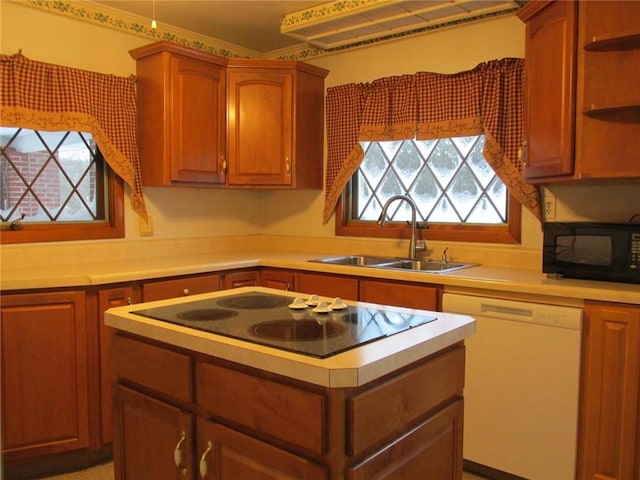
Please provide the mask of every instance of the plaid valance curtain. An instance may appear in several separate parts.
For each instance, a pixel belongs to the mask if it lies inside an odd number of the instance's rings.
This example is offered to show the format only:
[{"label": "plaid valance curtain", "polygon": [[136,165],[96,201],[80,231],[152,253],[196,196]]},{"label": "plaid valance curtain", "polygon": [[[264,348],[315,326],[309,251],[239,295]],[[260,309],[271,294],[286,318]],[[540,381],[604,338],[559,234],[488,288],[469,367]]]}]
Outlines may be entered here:
[{"label": "plaid valance curtain", "polygon": [[325,205],[323,219],[325,223],[329,220],[342,192],[364,157],[359,141],[405,140],[415,138],[421,140],[485,134],[484,157],[516,198],[538,218],[542,218],[539,189],[525,183],[518,153],[523,139],[524,59],[508,58],[480,64],[472,70],[455,74],[439,74],[425,72],[381,79],[365,84],[350,84],[329,88],[327,94],[327,123],[328,157],[326,177]]},{"label": "plaid valance curtain", "polygon": [[91,133],[108,164],[132,189],[132,208],[145,219],[147,215],[142,190],[140,167],[136,139],[136,113],[135,76],[127,78],[85,71],[31,60],[19,53],[15,55],[0,55],[0,124],[7,127],[19,127],[47,131],[82,131]]}]

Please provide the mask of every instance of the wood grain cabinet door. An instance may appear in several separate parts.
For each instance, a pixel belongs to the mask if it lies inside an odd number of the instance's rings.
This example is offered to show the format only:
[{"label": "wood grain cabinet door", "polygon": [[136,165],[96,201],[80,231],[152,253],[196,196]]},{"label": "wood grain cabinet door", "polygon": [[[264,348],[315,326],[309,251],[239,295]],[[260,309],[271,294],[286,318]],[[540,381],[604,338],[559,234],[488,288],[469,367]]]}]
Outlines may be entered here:
[{"label": "wood grain cabinet door", "polygon": [[117,421],[115,427],[114,446],[115,476],[116,480],[196,480],[194,452],[193,415],[174,406],[119,385],[115,392],[115,409]]},{"label": "wood grain cabinet door", "polygon": [[285,479],[328,480],[327,468],[264,442],[258,440],[216,423],[202,420],[198,420],[198,439],[199,479],[206,480],[280,480]]},{"label": "wood grain cabinet door", "polygon": [[292,182],[293,96],[293,74],[279,71],[228,71],[228,161],[229,169],[227,183],[231,185],[260,185],[289,186]]},{"label": "wood grain cabinet door", "polygon": [[172,104],[171,127],[171,180],[179,182],[203,183],[224,184],[225,107],[225,86],[226,78],[224,68],[205,62],[180,56],[171,57]]},{"label": "wood grain cabinet door", "polygon": [[567,2],[563,1],[547,2],[540,1],[531,3],[519,13],[520,18],[526,22],[525,67],[526,100],[525,105],[525,141],[524,152],[525,168],[524,172],[526,180],[534,182],[537,178],[547,182],[549,177],[570,177],[574,170],[575,94],[575,77],[577,22],[577,2]]},{"label": "wood grain cabinet door", "polygon": [[134,289],[130,286],[123,287],[103,288],[98,291],[98,326],[100,349],[100,407],[101,429],[101,439],[103,444],[112,443],[113,437],[112,400],[112,387],[115,378],[113,366],[112,341],[112,337],[116,330],[104,324],[104,312],[110,308],[134,303]]},{"label": "wood grain cabinet door", "polygon": [[640,478],[640,418],[638,413],[640,406],[640,307],[609,304],[591,303],[585,306],[585,338],[581,416],[581,436],[578,467],[578,478],[585,480],[627,480]]},{"label": "wood grain cabinet door", "polygon": [[85,448],[89,446],[87,347],[87,330],[85,293],[81,291],[58,292],[2,295],[1,300],[1,320],[0,324],[2,383],[2,455],[4,460],[21,459]]}]

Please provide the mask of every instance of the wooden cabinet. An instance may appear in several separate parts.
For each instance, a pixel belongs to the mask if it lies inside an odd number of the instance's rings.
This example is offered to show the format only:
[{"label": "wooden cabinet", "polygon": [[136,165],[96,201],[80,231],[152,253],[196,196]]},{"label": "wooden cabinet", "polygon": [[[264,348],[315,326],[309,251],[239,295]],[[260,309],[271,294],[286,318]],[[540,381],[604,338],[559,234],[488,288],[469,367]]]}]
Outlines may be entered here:
[{"label": "wooden cabinet", "polygon": [[228,88],[228,121],[227,125],[228,185],[318,189],[322,188],[324,97],[324,81],[327,71],[301,62],[284,61],[238,60],[230,59],[227,78]]},{"label": "wooden cabinet", "polygon": [[114,382],[114,377],[112,353],[112,337],[115,331],[104,324],[104,312],[109,308],[131,304],[137,302],[136,293],[131,285],[119,287],[105,288],[98,290],[98,323],[100,379],[99,393],[100,409],[100,427],[101,442],[106,445],[113,441],[112,386]]},{"label": "wooden cabinet", "polygon": [[278,289],[287,291],[296,290],[295,277],[295,272],[290,270],[274,268],[262,268],[260,272],[260,285],[264,287]]},{"label": "wooden cabinet", "polygon": [[206,185],[225,184],[225,150],[226,88],[226,59],[163,41],[130,51],[131,56],[136,59],[137,77],[138,138],[143,184],[147,186],[184,185]]},{"label": "wooden cabinet", "polygon": [[345,300],[358,300],[358,279],[354,277],[348,277],[344,276],[301,271],[296,273],[296,290],[302,292],[330,297],[339,297]]},{"label": "wooden cabinet", "polygon": [[9,294],[1,296],[1,313],[2,321],[0,325],[2,382],[2,456],[4,462],[86,448],[89,444],[89,426],[87,326],[87,317],[85,292],[72,290],[41,293]]},{"label": "wooden cabinet", "polygon": [[[354,480],[412,479],[417,478],[447,480],[462,479],[463,400],[458,400],[422,423],[388,448],[377,452],[358,465],[350,469],[348,479]],[[420,472],[420,476],[416,477],[416,472]]]},{"label": "wooden cabinet", "polygon": [[524,173],[526,180],[546,179],[573,175],[574,159],[575,84],[576,29],[577,25],[577,2],[553,1],[542,1],[536,0],[527,5],[518,14],[521,19],[526,22],[525,71],[526,92],[524,125],[525,129],[524,159],[526,163]]},{"label": "wooden cabinet", "polygon": [[237,270],[226,271],[221,274],[220,284],[222,289],[227,289],[258,285],[260,272],[256,269],[243,269]]},{"label": "wooden cabinet", "polygon": [[203,274],[176,278],[172,278],[167,280],[151,281],[147,282],[142,285],[142,298],[144,302],[167,299],[196,294],[206,293],[219,290],[219,274]]},{"label": "wooden cabinet", "polygon": [[617,178],[640,177],[640,92],[640,20],[640,2],[623,0],[605,1],[590,1],[581,1],[579,9],[577,114],[576,148],[576,173],[579,178]]},{"label": "wooden cabinet", "polygon": [[524,175],[529,182],[536,183],[590,179],[594,180],[623,179],[640,177],[640,162],[636,153],[640,147],[640,87],[635,79],[640,71],[640,30],[637,19],[640,14],[640,3],[625,1],[588,1],[570,2],[547,0],[534,0],[520,10],[518,15],[526,24],[526,100],[525,104]]},{"label": "wooden cabinet", "polygon": [[195,445],[194,430],[194,418],[193,414],[178,407],[120,385],[115,389],[116,435],[114,442],[114,471],[116,480],[133,480],[142,479],[165,480],[196,480],[194,452]]},{"label": "wooden cabinet", "polygon": [[434,286],[422,284],[413,284],[405,282],[380,280],[370,280],[368,279],[359,281],[359,301],[428,310],[435,311],[440,311],[440,307],[441,289]]},{"label": "wooden cabinet", "polygon": [[232,480],[245,479],[276,480],[287,479],[328,480],[326,468],[303,458],[246,435],[217,423],[201,420],[198,422],[199,472],[201,480]]},{"label": "wooden cabinet", "polygon": [[242,59],[228,59],[165,41],[161,41],[129,51],[136,61],[137,85],[138,136],[143,186],[183,185],[322,189],[324,133],[324,79],[329,72],[323,69],[297,61]]},{"label": "wooden cabinet", "polygon": [[640,306],[591,302],[586,302],[585,309],[583,369],[582,378],[580,446],[578,454],[578,478],[585,480],[607,479],[616,480],[638,479],[640,475]]},{"label": "wooden cabinet", "polygon": [[[383,472],[395,472],[394,478],[431,478],[458,480],[462,477],[462,391],[464,383],[464,346],[456,345],[363,386],[355,388],[325,388],[169,346],[118,333],[115,337],[114,348],[119,386],[116,393],[117,418],[114,450],[117,480],[129,480],[141,478],[260,480],[288,478],[316,480],[382,478]],[[171,462],[174,449],[179,450],[179,462]],[[191,431],[195,422],[197,433],[195,439]],[[144,470],[149,463],[160,463]]]}]

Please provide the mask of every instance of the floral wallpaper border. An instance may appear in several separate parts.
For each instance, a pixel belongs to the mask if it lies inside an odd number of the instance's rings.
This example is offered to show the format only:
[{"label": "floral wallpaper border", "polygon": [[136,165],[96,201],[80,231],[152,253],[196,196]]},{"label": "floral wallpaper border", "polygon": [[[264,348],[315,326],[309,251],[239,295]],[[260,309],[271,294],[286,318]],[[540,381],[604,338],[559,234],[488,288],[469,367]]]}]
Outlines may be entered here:
[{"label": "floral wallpaper border", "polygon": [[[154,30],[149,19],[88,1],[58,0],[5,0],[10,2],[55,14],[156,41],[163,40],[212,54],[228,58],[255,58],[297,60],[303,61],[333,53],[416,35],[428,33],[434,30],[454,27],[462,24],[481,21],[514,14],[521,6],[516,6],[511,10],[479,16],[471,20],[459,20],[439,25],[429,26],[406,32],[394,34],[331,49],[324,49],[305,44],[264,54],[190,31],[162,23]],[[357,9],[379,0],[350,0],[336,3],[343,9]],[[299,22],[304,20],[298,18],[292,21]]]}]

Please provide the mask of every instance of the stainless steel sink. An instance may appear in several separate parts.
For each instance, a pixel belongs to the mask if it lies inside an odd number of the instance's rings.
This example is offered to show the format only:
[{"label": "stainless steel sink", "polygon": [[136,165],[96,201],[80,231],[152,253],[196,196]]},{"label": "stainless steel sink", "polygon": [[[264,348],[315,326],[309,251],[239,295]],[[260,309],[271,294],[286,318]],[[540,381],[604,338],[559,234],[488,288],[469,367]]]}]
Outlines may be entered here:
[{"label": "stainless steel sink", "polygon": [[313,262],[328,264],[352,266],[358,266],[388,269],[405,270],[429,273],[446,273],[478,265],[473,263],[447,262],[442,261],[402,259],[394,257],[385,257],[362,255],[347,255],[343,256],[329,257],[310,260],[308,261]]},{"label": "stainless steel sink", "polygon": [[391,257],[385,257],[362,255],[348,255],[344,256],[328,257],[319,259],[309,260],[310,262],[354,266],[374,266],[382,263],[386,263],[395,261],[398,259]]},{"label": "stainless steel sink", "polygon": [[396,269],[427,272],[432,273],[446,273],[478,265],[471,263],[448,262],[428,260],[418,260],[405,259],[392,262],[379,264],[377,266],[381,268]]}]

